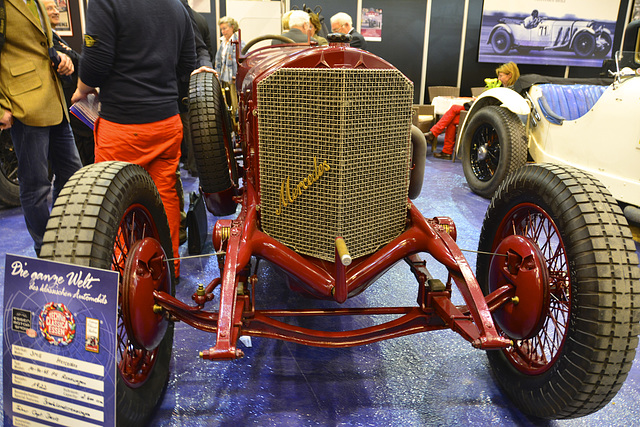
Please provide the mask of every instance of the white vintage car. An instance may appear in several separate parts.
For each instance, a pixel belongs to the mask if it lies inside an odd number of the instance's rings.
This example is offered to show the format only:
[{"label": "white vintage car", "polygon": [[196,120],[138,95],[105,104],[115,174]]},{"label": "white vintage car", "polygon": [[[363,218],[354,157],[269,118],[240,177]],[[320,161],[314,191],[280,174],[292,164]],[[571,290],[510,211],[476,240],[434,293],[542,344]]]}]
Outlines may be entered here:
[{"label": "white vintage car", "polygon": [[[613,84],[602,85],[536,76],[541,81],[550,81],[554,83],[534,84],[521,92],[507,88],[488,89],[474,102],[461,127],[457,155],[462,158],[465,177],[471,189],[484,197],[490,197],[508,174],[529,161],[570,165],[588,172],[602,182],[625,209],[625,214],[635,222],[640,222],[640,116],[640,54],[633,52],[616,53],[617,71],[613,72]],[[528,79],[524,75],[519,81]]]},{"label": "white vintage car", "polygon": [[603,25],[594,21],[586,20],[562,20],[542,18],[534,28],[526,28],[521,19],[509,18],[502,18],[499,22],[491,31],[487,43],[491,44],[494,51],[498,54],[506,54],[512,49],[516,49],[520,52],[526,53],[534,49],[551,49],[572,51],[578,56],[584,58],[594,55],[604,57],[610,52],[613,39],[611,32]]}]

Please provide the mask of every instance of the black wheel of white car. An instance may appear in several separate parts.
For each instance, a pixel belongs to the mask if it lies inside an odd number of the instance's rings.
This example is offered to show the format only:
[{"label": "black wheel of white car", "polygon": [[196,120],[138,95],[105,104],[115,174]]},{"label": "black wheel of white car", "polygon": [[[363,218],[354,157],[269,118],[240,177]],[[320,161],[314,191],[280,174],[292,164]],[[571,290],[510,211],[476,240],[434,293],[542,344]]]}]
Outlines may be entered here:
[{"label": "black wheel of white car", "polygon": [[494,51],[499,54],[505,54],[511,49],[512,43],[511,35],[503,28],[498,28],[493,34],[491,40],[491,44]]},{"label": "black wheel of white car", "polygon": [[596,49],[595,53],[598,57],[603,58],[607,56],[611,49],[612,45],[612,39],[610,35],[606,32],[602,32],[596,39]]},{"label": "black wheel of white car", "polygon": [[[172,245],[166,216],[162,202],[153,181],[146,171],[139,166],[122,162],[103,162],[84,167],[73,175],[62,190],[52,210],[41,250],[42,258],[75,264],[114,270],[120,272],[120,282],[118,290],[118,335],[116,393],[116,413],[119,426],[139,426],[147,424],[162,394],[168,378],[173,338],[173,323],[164,326],[153,349],[141,348],[128,332],[126,316],[123,316],[123,302],[126,277],[127,261],[135,252],[133,248],[146,241],[157,242],[157,246],[168,258],[172,258]],[[163,262],[158,274],[173,294],[173,262]]]},{"label": "black wheel of white car", "polygon": [[192,143],[199,175],[200,185],[205,193],[215,193],[229,189],[232,185],[231,176],[238,175],[235,171],[236,166],[231,145],[231,128],[230,121],[224,115],[228,115],[222,93],[219,80],[213,73],[204,72],[192,76],[190,80],[189,101],[190,123],[192,135]]},{"label": "black wheel of white car", "polygon": [[484,197],[490,198],[507,175],[526,163],[527,150],[524,125],[517,115],[503,107],[495,106],[487,106],[479,110],[471,119],[465,130],[462,141],[463,155],[463,171],[468,184],[472,191]]},{"label": "black wheel of white car", "polygon": [[[545,418],[573,418],[590,414],[605,406],[622,386],[634,359],[638,342],[640,307],[638,259],[627,223],[615,201],[600,182],[582,171],[569,167],[546,164],[531,164],[520,169],[505,180],[492,199],[484,220],[478,247],[477,278],[485,295],[504,286],[514,287],[515,296],[492,313],[501,334],[514,343],[505,350],[486,352],[496,381],[519,409],[530,415]],[[519,258],[518,252],[504,249],[516,242],[531,250],[528,258]],[[537,267],[544,279],[532,279],[531,274]]]},{"label": "black wheel of white car", "polygon": [[10,207],[20,206],[19,191],[19,186],[17,174],[17,158],[14,149],[9,131],[0,131],[0,203]]},{"label": "black wheel of white car", "polygon": [[573,49],[576,55],[580,57],[587,57],[591,56],[594,52],[596,48],[596,43],[594,35],[590,33],[586,32],[582,32],[575,37],[573,44]]}]

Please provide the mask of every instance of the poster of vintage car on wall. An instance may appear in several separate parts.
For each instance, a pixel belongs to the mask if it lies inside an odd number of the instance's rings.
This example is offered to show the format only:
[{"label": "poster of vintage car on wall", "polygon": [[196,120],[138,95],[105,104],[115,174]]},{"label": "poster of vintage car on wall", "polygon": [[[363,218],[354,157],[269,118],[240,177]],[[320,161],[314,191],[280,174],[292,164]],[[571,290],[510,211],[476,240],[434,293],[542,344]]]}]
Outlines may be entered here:
[{"label": "poster of vintage car on wall", "polygon": [[502,63],[512,61],[521,64],[531,64],[600,67],[603,60],[612,56],[613,41],[620,3],[619,1],[586,0],[535,0],[512,2],[507,2],[500,0],[484,0],[479,51],[479,62]]}]

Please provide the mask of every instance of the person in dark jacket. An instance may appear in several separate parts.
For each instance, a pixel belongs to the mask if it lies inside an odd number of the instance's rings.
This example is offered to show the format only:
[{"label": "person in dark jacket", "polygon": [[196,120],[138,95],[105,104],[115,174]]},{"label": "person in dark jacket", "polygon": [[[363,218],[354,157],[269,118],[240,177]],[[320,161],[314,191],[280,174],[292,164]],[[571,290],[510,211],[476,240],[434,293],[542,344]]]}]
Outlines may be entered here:
[{"label": "person in dark jacket", "polygon": [[349,34],[351,37],[350,46],[356,48],[362,49],[366,49],[366,42],[365,37],[353,28],[352,19],[349,15],[343,12],[339,12],[331,17],[330,21],[331,25],[332,32],[337,33]]},{"label": "person in dark jacket", "polygon": [[[60,22],[60,14],[55,0],[44,0],[43,3],[52,26],[53,44],[56,51],[63,53],[69,56],[74,64],[75,70],[71,76],[61,79],[63,89],[67,106],[71,106],[71,98],[77,86],[77,73],[79,62],[80,54],[74,50],[56,33],[55,29]],[[76,117],[70,114],[70,123],[78,152],[83,165],[87,165],[94,162],[94,147],[93,130]]]},{"label": "person in dark jacket", "polygon": [[[308,43],[311,27],[309,14],[300,10],[293,10],[289,16],[289,31],[285,32],[281,35],[292,40],[296,43]],[[282,44],[283,42],[279,40],[273,40],[272,45]]]},{"label": "person in dark jacket", "polygon": [[[111,160],[127,161],[141,165],[149,172],[157,187],[163,202],[169,223],[174,254],[179,254],[180,203],[176,188],[176,174],[179,164],[183,133],[178,104],[178,81],[196,68],[196,55],[192,20],[185,6],[174,0],[91,0],[87,12],[85,42],[80,61],[78,87],[72,98],[74,103],[100,88],[101,111],[95,125],[96,148],[95,153],[96,162]],[[175,260],[176,277],[179,277],[179,260]]]}]

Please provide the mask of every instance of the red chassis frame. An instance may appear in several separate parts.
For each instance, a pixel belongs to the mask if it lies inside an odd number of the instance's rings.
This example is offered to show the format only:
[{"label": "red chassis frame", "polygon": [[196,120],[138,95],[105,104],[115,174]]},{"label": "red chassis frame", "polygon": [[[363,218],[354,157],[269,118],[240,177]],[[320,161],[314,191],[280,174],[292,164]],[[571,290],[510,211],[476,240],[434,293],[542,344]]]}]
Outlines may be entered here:
[{"label": "red chassis frame", "polygon": [[[468,263],[450,235],[455,235],[455,227],[449,218],[425,219],[411,203],[409,211],[409,225],[403,233],[371,256],[362,257],[346,268],[338,259],[333,264],[303,257],[259,230],[257,226],[257,194],[251,184],[246,183],[242,197],[242,210],[236,220],[218,220],[213,233],[214,247],[224,249],[226,253],[222,278],[218,277],[192,295],[195,306],[187,305],[165,292],[153,291],[158,313],[164,309],[172,320],[182,321],[200,330],[217,333],[216,345],[200,353],[204,359],[233,359],[244,355],[235,343],[241,335],[268,337],[309,345],[325,347],[344,347],[360,345],[425,331],[450,328],[477,347],[483,349],[501,349],[511,345],[511,341],[498,333],[490,312],[515,297],[515,287],[508,285],[502,286],[485,298]],[[310,310],[256,310],[253,295],[247,292],[247,283],[254,287],[258,278],[247,273],[252,255],[276,264],[301,284],[314,284],[305,290],[322,299],[345,300],[347,295],[356,295],[397,262],[406,259],[419,284],[417,307],[345,308]],[[312,330],[291,325],[274,319],[278,317],[313,316],[382,315],[394,314],[402,316],[379,325],[357,330],[336,332]],[[431,277],[423,261],[417,256],[418,252],[427,252],[446,267],[466,302],[466,306],[455,306],[451,301],[451,281],[445,285]],[[213,290],[221,283],[219,312],[204,311],[205,303],[214,299]],[[526,254],[509,256],[509,270],[517,269]],[[526,247],[519,248],[516,243],[510,252],[526,252]]]},{"label": "red chassis frame", "polygon": [[[333,63],[355,68],[393,68],[391,64],[367,52],[348,48],[346,44],[333,43],[327,48],[309,49],[309,45],[287,45],[282,48],[262,48],[241,60],[237,80],[245,85],[239,88],[240,139],[248,145],[244,151],[243,185],[234,197],[235,187],[217,194],[207,194],[207,204],[240,203],[242,207],[237,219],[217,221],[213,233],[214,249],[224,252],[224,263],[220,262],[222,276],[201,287],[192,295],[195,305],[191,306],[154,287],[155,312],[175,321],[182,321],[200,330],[216,333],[216,345],[200,353],[203,358],[220,360],[234,359],[244,354],[236,346],[237,339],[243,335],[274,338],[309,345],[327,347],[343,347],[360,345],[430,330],[450,328],[480,349],[502,349],[513,343],[497,331],[491,312],[506,304],[517,304],[516,285],[531,285],[531,289],[540,289],[540,274],[516,276],[521,267],[531,270],[524,260],[531,255],[532,247],[527,243],[513,238],[500,248],[507,261],[498,268],[505,282],[485,298],[468,263],[455,243],[456,231],[452,220],[448,218],[425,219],[409,200],[406,231],[372,255],[356,259],[348,266],[343,266],[337,249],[334,263],[302,256],[261,231],[259,227],[259,186],[257,144],[257,122],[252,94],[256,92],[256,83],[278,66],[303,67],[323,67]],[[267,260],[283,269],[294,283],[293,287],[316,298],[334,300],[340,303],[361,292],[396,263],[404,259],[409,265],[419,284],[417,305],[413,307],[342,308],[310,310],[256,310],[254,296],[248,289],[257,285],[257,275],[249,273],[252,256]],[[275,319],[296,316],[350,316],[354,315],[399,315],[394,320],[363,329],[336,332],[313,330],[288,324]],[[449,279],[446,285],[431,276],[419,256],[419,252],[427,252],[448,269]],[[455,306],[451,300],[451,281],[456,284],[466,302],[465,306]],[[221,285],[218,312],[204,310],[205,304],[214,298],[213,290]],[[227,153],[233,153],[231,142],[226,140]],[[245,78],[250,71],[253,79]]]}]

